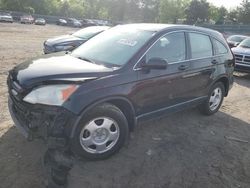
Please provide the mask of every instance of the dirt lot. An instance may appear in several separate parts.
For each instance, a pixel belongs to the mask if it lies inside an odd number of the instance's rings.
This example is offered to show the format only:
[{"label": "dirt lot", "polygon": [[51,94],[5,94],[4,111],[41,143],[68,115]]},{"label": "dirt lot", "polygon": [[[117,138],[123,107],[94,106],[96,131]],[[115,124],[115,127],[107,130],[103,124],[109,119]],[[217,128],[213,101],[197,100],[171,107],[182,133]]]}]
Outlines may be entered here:
[{"label": "dirt lot", "polygon": [[[250,188],[250,75],[236,73],[234,86],[219,112],[215,116],[207,117],[203,116],[195,109],[174,114],[163,118],[140,123],[131,137],[130,141],[119,153],[107,160],[98,162],[76,161],[69,178],[70,188],[91,187],[106,188],[133,187],[192,188]],[[41,159],[46,148],[41,141],[27,142],[13,125],[8,113],[6,79],[9,69],[21,62],[32,57],[42,54],[42,44],[44,40],[50,37],[70,32],[75,29],[65,27],[24,25],[18,24],[0,24],[0,143],[0,188],[44,188]]]}]

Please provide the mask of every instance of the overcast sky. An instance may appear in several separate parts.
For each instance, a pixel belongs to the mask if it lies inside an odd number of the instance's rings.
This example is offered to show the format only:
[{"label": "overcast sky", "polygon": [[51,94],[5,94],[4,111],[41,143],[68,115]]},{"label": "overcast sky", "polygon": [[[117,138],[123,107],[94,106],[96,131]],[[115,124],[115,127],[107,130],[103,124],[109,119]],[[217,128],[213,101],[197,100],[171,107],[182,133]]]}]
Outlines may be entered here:
[{"label": "overcast sky", "polygon": [[243,0],[208,0],[208,2],[209,2],[215,5],[215,6],[219,6],[219,7],[223,5],[224,6],[229,9],[232,8],[236,8],[234,7],[240,6],[240,5],[242,1]]}]

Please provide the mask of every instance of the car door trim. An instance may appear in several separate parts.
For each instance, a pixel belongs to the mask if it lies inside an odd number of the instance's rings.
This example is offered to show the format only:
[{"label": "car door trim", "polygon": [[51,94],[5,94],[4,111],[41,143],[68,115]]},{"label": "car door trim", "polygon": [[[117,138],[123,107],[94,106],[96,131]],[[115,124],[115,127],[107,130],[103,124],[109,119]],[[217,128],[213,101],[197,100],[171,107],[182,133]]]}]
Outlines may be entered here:
[{"label": "car door trim", "polygon": [[177,108],[179,109],[178,107],[190,104],[190,103],[194,103],[205,100],[208,97],[206,96],[201,96],[203,97],[198,97],[194,99],[187,101],[183,102],[170,106],[164,107],[160,109],[155,110],[150,112],[145,113],[138,116],[136,118],[137,122],[140,119],[142,119],[148,116],[149,116],[162,112],[173,109],[173,108]]}]

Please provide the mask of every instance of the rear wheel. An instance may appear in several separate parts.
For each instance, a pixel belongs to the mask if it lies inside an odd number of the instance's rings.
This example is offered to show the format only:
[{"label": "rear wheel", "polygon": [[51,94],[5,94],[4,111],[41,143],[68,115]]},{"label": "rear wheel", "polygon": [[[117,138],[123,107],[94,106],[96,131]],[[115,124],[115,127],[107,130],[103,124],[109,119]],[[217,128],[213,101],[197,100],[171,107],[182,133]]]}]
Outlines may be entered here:
[{"label": "rear wheel", "polygon": [[127,138],[129,132],[127,120],[126,118],[119,108],[111,104],[106,103],[95,107],[86,113],[78,125],[76,132],[72,141],[72,148],[74,153],[83,157],[93,160],[104,159],[110,156],[119,150],[124,144]]},{"label": "rear wheel", "polygon": [[225,88],[223,83],[219,82],[218,82],[214,84],[210,91],[207,99],[200,107],[201,112],[206,115],[211,115],[217,112],[219,109],[223,101],[225,94]]}]

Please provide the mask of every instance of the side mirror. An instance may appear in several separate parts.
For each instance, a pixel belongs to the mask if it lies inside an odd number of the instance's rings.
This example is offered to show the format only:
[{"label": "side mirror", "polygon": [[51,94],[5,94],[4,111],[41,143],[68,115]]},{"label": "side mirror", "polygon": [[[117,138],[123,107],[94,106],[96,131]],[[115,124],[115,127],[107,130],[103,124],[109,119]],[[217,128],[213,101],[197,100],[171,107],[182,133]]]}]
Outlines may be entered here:
[{"label": "side mirror", "polygon": [[147,70],[154,69],[161,70],[166,69],[168,64],[166,60],[159,58],[151,58],[148,62],[143,64],[142,67],[144,69],[149,69]]}]

